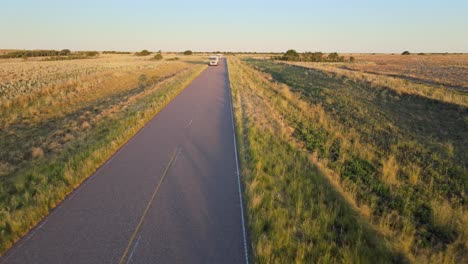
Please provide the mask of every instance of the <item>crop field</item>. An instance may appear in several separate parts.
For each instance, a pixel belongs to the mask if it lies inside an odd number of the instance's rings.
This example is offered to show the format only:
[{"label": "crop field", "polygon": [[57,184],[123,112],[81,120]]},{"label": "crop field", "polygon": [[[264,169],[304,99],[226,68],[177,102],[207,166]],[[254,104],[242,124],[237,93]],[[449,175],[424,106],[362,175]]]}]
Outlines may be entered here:
[{"label": "crop field", "polygon": [[[229,58],[229,68],[235,113],[242,174],[244,178],[250,233],[254,258],[260,263],[276,263],[355,262],[465,263],[468,259],[468,219],[466,200],[468,177],[468,95],[465,89],[468,57],[464,55],[374,55],[366,55],[351,63],[278,62],[261,59]],[[415,68],[413,59],[417,56],[432,66]],[[381,62],[361,61],[371,57]],[[439,76],[432,71],[442,71]]]},{"label": "crop field", "polygon": [[206,67],[201,57],[191,56],[190,60],[153,60],[149,57],[138,57],[133,55],[101,55],[96,58],[79,60],[47,61],[32,59],[0,59],[0,249],[1,253],[32,227],[69,193],[75,188],[171,100]]}]

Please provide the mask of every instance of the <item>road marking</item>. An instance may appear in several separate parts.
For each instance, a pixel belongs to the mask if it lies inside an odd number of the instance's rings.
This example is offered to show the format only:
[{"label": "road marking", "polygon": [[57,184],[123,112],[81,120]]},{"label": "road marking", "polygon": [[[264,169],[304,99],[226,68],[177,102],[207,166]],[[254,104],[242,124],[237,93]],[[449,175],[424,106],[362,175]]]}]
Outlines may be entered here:
[{"label": "road marking", "polygon": [[191,123],[192,125],[193,119],[189,120],[191,121],[184,127],[186,128],[190,127]]},{"label": "road marking", "polygon": [[45,218],[41,224],[39,225],[37,229],[41,229],[48,220],[48,218]]},{"label": "road marking", "polygon": [[245,264],[249,264],[248,249],[247,245],[246,232],[245,224],[244,219],[244,213],[243,202],[241,185],[239,169],[237,148],[236,137],[233,112],[232,98],[230,84],[229,86],[229,94],[231,105],[231,117],[233,133],[233,138],[235,154],[236,167],[236,171],[238,183],[238,190],[240,203],[241,219],[242,224],[243,238],[245,257]]},{"label": "road marking", "polygon": [[175,160],[179,154],[181,150],[180,147],[177,147],[174,152],[162,175],[160,180],[151,197],[145,209],[143,214],[140,219],[140,220],[131,237],[123,254],[120,259],[119,264],[120,264],[124,263],[125,259],[132,244],[138,232],[141,227],[144,220],[153,202],[155,197],[159,190],[161,185],[167,174],[170,168],[174,163]]},{"label": "road marking", "polygon": [[137,247],[141,238],[141,235],[140,235],[135,243],[135,244],[130,255],[128,259],[127,264],[131,263],[132,258],[135,250]]}]

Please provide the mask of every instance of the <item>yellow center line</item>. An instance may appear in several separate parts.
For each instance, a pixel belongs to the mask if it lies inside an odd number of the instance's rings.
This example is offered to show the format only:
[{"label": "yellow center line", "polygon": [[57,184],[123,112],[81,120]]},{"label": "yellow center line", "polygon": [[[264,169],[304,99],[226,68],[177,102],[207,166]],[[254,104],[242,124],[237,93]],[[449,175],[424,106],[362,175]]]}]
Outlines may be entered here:
[{"label": "yellow center line", "polygon": [[177,156],[180,152],[180,148],[178,147],[177,147],[174,152],[169,162],[166,167],[160,180],[156,188],[153,193],[149,202],[136,228],[133,233],[123,254],[120,259],[119,264],[122,264],[126,258],[130,248],[138,232],[141,227],[145,217],[147,214],[162,183],[168,172],[170,168],[173,164]]}]

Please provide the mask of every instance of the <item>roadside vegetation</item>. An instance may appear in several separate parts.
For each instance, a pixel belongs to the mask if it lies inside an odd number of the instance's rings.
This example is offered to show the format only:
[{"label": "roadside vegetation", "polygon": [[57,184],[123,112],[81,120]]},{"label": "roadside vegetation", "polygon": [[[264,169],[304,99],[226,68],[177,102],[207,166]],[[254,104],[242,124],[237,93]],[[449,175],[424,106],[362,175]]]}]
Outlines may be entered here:
[{"label": "roadside vegetation", "polygon": [[260,262],[309,262],[327,261],[350,262],[366,262],[463,263],[467,261],[467,224],[466,201],[468,148],[468,113],[467,95],[456,91],[384,76],[371,76],[325,64],[305,63],[301,66],[278,63],[268,60],[241,60],[230,58],[229,63],[240,149],[242,173],[245,181],[250,233],[254,256]]},{"label": "roadside vegetation", "polygon": [[266,75],[258,72],[238,59],[230,57],[228,62],[236,124],[241,170],[245,186],[245,194],[248,211],[249,232],[254,262],[263,263],[321,263],[338,262],[361,263],[381,263],[404,262],[406,258],[397,251],[377,233],[366,222],[332,185],[324,175],[325,171],[315,163],[316,155],[307,152],[303,142],[297,138],[290,123],[293,116],[307,122],[311,121],[301,107],[307,106],[298,100],[286,85],[271,82]]},{"label": "roadside vegetation", "polygon": [[73,61],[53,61],[45,62],[0,60],[0,215],[0,252],[4,252],[9,247],[39,221],[67,195],[92,173],[147,122],[179,93],[192,80],[207,66],[202,64],[188,63],[183,61],[169,62],[154,61],[131,56],[120,55],[95,60]]}]

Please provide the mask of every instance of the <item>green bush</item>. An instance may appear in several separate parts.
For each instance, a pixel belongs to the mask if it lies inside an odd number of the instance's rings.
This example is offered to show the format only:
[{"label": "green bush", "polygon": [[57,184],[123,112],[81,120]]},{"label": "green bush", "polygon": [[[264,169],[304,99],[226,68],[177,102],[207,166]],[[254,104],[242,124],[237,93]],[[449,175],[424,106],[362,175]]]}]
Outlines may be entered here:
[{"label": "green bush", "polygon": [[318,62],[323,61],[323,55],[325,55],[321,52],[314,52],[311,57],[311,60],[314,62]]},{"label": "green bush", "polygon": [[412,54],[408,51],[405,51],[401,54],[404,55],[409,55]]},{"label": "green bush", "polygon": [[140,52],[136,52],[135,55],[138,56],[147,56],[151,54],[151,52],[147,50],[143,50]]},{"label": "green bush", "polygon": [[157,53],[153,58],[155,60],[163,60],[163,57],[161,53]]},{"label": "green bush", "polygon": [[194,53],[190,50],[186,50],[186,52],[185,50],[183,54],[186,55],[191,55]]},{"label": "green bush", "polygon": [[327,60],[331,62],[335,62],[339,60],[339,56],[338,53],[334,52],[332,53],[331,53],[327,56]]},{"label": "green bush", "polygon": [[68,49],[64,49],[60,51],[60,55],[62,56],[66,56],[71,54],[71,51]]},{"label": "green bush", "polygon": [[282,57],[282,59],[288,61],[298,61],[300,60],[300,56],[298,52],[293,49],[289,49]]}]

